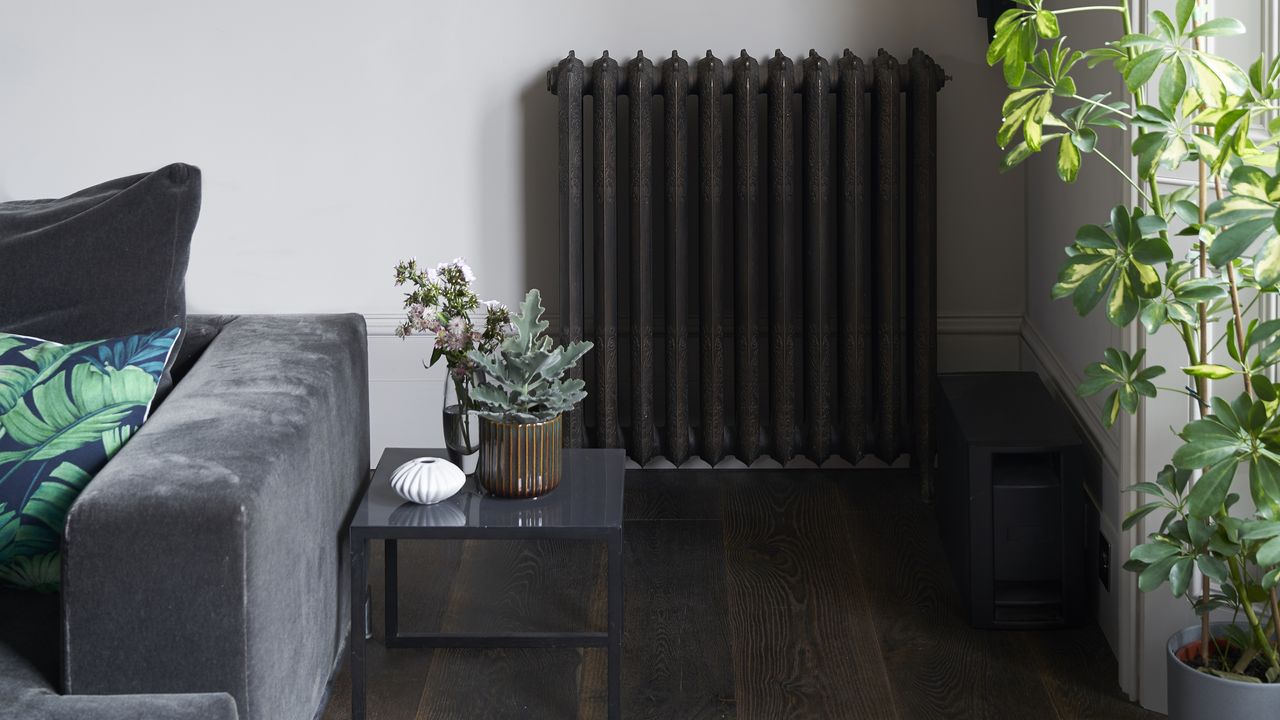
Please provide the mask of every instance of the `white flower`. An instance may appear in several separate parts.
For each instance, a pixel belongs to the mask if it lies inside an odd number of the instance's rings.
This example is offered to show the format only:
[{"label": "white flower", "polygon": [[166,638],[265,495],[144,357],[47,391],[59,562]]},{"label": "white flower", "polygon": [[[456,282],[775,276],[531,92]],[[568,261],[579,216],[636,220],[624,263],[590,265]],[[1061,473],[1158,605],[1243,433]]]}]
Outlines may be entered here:
[{"label": "white flower", "polygon": [[508,310],[507,306],[502,302],[494,300],[488,300],[481,303],[486,309],[487,312],[495,312]]},{"label": "white flower", "polygon": [[467,321],[463,316],[455,316],[449,320],[447,327],[447,332],[451,335],[461,336],[465,334]]},{"label": "white flower", "polygon": [[441,263],[437,265],[436,272],[442,274],[447,268],[455,268],[460,272],[467,283],[471,283],[475,281],[475,276],[472,270],[461,256],[450,261]]}]

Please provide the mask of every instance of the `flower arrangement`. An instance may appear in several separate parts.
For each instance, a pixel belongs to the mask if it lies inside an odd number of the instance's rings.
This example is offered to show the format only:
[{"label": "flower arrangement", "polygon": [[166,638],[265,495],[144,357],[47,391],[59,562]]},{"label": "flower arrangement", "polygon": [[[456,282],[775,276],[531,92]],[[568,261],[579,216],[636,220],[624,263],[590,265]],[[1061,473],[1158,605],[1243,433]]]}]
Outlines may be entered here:
[{"label": "flower arrangement", "polygon": [[[515,331],[510,310],[500,302],[480,300],[474,289],[475,274],[461,257],[435,265],[434,269],[420,267],[415,257],[401,262],[395,267],[395,286],[411,286],[404,299],[406,319],[396,330],[396,336],[403,338],[416,334],[434,334],[435,340],[430,359],[423,363],[429,369],[442,360],[446,362],[457,407],[452,409],[446,392],[446,441],[454,450],[452,439],[456,434],[460,453],[474,452],[469,422],[463,416],[475,409],[471,393],[483,380],[483,372],[470,355],[474,350],[482,354],[492,353]],[[483,324],[479,325],[472,319],[482,306],[484,310]],[[455,419],[461,423],[455,432],[447,426]]]},{"label": "flower arrangement", "polygon": [[[435,334],[435,345],[431,358],[424,366],[431,367],[444,358],[455,382],[472,383],[471,377],[478,368],[468,355],[473,350],[491,354],[513,331],[511,311],[498,301],[480,301],[473,288],[475,276],[471,268],[461,257],[439,264],[433,269],[420,269],[415,257],[396,265],[395,286],[412,285],[413,289],[405,295],[406,320],[396,330],[396,335],[402,338],[418,333]],[[477,330],[470,315],[482,306],[486,309],[483,327]]]}]

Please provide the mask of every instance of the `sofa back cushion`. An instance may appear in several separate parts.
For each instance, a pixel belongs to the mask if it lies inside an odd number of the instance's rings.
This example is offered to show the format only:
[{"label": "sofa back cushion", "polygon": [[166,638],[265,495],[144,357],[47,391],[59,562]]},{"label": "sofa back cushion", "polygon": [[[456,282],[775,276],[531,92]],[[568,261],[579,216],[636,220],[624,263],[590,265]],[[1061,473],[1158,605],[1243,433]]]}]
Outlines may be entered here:
[{"label": "sofa back cushion", "polygon": [[181,330],[174,329],[108,340],[63,344],[0,332],[0,585],[51,592],[60,585],[60,545],[67,514],[76,498],[94,476],[144,422]]},{"label": "sofa back cushion", "polygon": [[59,199],[25,200],[0,203],[0,331],[68,343],[138,334],[185,326],[185,280],[192,236],[201,206],[201,177],[199,169],[186,164],[173,164],[153,172],[109,181]]}]

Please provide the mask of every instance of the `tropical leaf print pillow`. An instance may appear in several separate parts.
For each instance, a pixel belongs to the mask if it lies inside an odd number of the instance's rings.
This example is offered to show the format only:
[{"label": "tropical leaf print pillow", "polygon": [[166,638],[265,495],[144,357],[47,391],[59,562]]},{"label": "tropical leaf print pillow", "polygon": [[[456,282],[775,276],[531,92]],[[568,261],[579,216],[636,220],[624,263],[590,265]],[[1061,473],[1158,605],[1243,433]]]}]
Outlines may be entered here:
[{"label": "tropical leaf print pillow", "polygon": [[60,543],[69,509],[92,478],[145,421],[162,373],[180,331],[172,330],[108,340],[63,345],[23,336],[0,333],[0,584],[45,592],[56,591],[60,583]]}]

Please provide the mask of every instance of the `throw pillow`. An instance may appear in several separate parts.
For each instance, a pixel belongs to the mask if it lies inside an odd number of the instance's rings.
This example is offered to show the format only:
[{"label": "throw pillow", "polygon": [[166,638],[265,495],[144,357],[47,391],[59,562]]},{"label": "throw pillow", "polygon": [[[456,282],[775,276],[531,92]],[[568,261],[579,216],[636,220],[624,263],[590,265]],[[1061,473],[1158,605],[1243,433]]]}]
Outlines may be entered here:
[{"label": "throw pillow", "polygon": [[0,584],[48,592],[60,586],[60,543],[69,509],[91,479],[141,426],[149,412],[161,376],[181,332],[175,329],[108,340],[61,344],[13,334],[0,333]]},{"label": "throw pillow", "polygon": [[0,203],[0,266],[4,271],[0,289],[0,331],[68,343],[154,332],[176,327],[185,329],[185,281],[192,237],[201,203],[201,174],[197,167],[178,163],[147,173],[112,180],[58,199],[22,200]]}]

